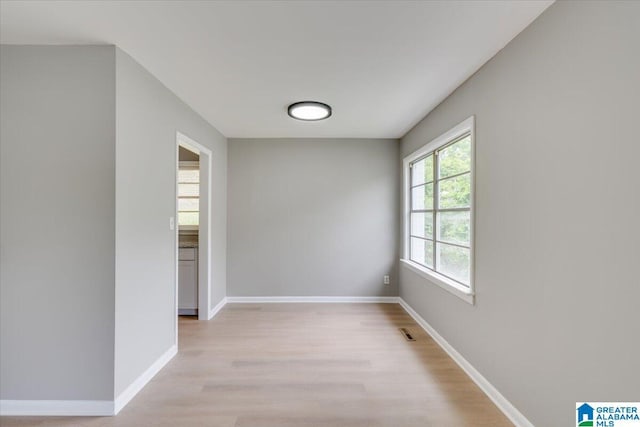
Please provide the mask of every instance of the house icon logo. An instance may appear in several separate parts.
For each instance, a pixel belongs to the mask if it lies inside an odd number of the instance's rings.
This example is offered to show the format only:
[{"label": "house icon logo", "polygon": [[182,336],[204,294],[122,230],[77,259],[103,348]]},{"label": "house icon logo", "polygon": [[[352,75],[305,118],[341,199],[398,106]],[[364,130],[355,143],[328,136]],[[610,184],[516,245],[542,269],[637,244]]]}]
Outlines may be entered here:
[{"label": "house icon logo", "polygon": [[595,424],[593,422],[594,412],[594,408],[587,403],[583,403],[582,405],[577,408],[577,426],[582,427],[591,427]]}]

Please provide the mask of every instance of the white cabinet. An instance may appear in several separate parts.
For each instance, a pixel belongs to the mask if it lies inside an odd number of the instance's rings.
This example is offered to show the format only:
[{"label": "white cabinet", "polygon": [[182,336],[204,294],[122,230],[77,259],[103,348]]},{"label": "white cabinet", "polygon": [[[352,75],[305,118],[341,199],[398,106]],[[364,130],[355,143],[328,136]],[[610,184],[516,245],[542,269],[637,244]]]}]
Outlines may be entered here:
[{"label": "white cabinet", "polygon": [[197,248],[179,248],[178,271],[178,313],[184,315],[196,315],[198,307],[198,263]]}]

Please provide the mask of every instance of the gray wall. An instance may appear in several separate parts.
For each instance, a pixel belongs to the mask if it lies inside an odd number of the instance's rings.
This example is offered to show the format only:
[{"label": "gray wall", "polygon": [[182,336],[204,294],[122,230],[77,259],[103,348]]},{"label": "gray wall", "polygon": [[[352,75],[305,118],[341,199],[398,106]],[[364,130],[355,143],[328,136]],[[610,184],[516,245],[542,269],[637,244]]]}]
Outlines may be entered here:
[{"label": "gray wall", "polygon": [[113,400],[114,329],[114,309],[115,84],[114,47],[59,47],[1,46],[0,51],[0,302],[0,399],[91,400]]},{"label": "gray wall", "polygon": [[[231,139],[229,145],[229,265],[228,296],[370,296],[397,295],[398,221],[399,143],[394,140],[331,139]],[[391,274],[392,286],[383,286],[384,274]]]},{"label": "gray wall", "polygon": [[567,426],[575,422],[575,401],[632,401],[638,399],[640,341],[638,259],[640,194],[637,174],[640,151],[636,126],[640,93],[640,2],[557,2],[401,140],[403,157],[474,113],[476,117],[477,143],[477,174],[476,261],[477,305],[471,306],[401,266],[400,295],[537,426]]},{"label": "gray wall", "polygon": [[175,214],[176,130],[213,150],[212,190],[212,286],[211,300],[214,305],[226,296],[226,199],[227,143],[226,138],[194,112],[124,52],[116,48],[117,105],[116,166],[116,296],[115,395],[117,396],[175,343],[175,231],[169,230],[169,218]]}]

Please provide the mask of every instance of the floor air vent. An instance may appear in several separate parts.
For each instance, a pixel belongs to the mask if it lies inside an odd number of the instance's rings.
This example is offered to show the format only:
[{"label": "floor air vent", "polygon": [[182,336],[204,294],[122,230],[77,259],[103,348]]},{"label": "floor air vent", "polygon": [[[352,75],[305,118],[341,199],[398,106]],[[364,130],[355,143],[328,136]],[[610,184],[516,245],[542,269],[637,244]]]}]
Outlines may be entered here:
[{"label": "floor air vent", "polygon": [[406,328],[399,328],[400,332],[402,333],[406,340],[411,341],[415,341],[415,339],[411,334]]}]

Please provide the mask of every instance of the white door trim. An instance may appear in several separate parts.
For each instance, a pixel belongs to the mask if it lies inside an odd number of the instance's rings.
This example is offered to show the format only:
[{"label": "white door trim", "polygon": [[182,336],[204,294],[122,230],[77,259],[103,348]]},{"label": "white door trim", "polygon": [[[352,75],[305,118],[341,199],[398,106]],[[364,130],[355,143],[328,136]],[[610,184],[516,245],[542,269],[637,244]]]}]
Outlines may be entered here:
[{"label": "white door trim", "polygon": [[208,320],[211,309],[210,305],[211,297],[211,251],[212,239],[211,235],[212,229],[212,174],[213,152],[208,148],[182,133],[178,131],[176,135],[176,189],[175,193],[176,205],[176,251],[175,260],[176,264],[175,293],[176,308],[175,313],[176,344],[177,346],[178,326],[177,320],[178,312],[178,253],[179,239],[177,221],[178,212],[177,199],[177,172],[179,164],[179,146],[181,145],[200,153],[200,180],[201,184],[200,205],[200,218],[198,252],[198,320]]}]

